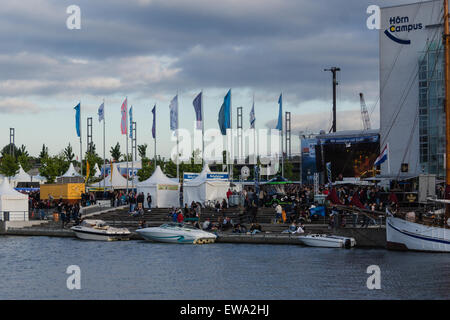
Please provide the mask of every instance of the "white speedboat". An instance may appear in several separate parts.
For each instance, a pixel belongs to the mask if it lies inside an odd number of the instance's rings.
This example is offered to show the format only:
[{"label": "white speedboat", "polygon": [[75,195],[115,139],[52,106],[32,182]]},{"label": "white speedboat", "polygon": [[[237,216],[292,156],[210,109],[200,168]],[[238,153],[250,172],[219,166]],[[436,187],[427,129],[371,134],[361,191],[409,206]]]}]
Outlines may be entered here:
[{"label": "white speedboat", "polygon": [[320,234],[308,234],[310,235],[299,236],[298,239],[304,244],[308,246],[317,247],[340,248],[350,248],[356,245],[356,242],[354,238],[330,235]]},{"label": "white speedboat", "polygon": [[76,236],[81,239],[90,240],[112,241],[115,240],[129,240],[131,233],[127,228],[118,228],[112,227],[108,225],[102,220],[83,220],[80,224],[69,228],[74,231]]},{"label": "white speedboat", "polygon": [[180,223],[168,223],[162,225],[158,227],[152,227],[141,229],[136,230],[137,233],[141,235],[144,239],[149,240],[160,242],[173,243],[191,243],[195,244],[212,243],[216,241],[217,235],[195,228],[192,226]]}]

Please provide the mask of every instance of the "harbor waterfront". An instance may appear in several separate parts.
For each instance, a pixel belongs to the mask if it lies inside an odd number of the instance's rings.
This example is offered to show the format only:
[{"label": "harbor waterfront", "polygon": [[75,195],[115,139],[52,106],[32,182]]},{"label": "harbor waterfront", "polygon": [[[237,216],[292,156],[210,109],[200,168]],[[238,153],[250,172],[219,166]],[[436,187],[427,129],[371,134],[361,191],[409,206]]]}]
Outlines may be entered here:
[{"label": "harbor waterfront", "polygon": [[[348,250],[304,247],[293,245],[258,245],[242,244],[176,245],[140,241],[108,242],[82,241],[73,238],[1,236],[0,241],[0,271],[0,299],[212,299],[326,299],[450,299],[450,282],[441,280],[450,277],[450,256],[441,254],[389,251],[381,249],[352,249]],[[66,286],[66,268],[74,264],[81,268],[81,290],[68,290]],[[381,290],[369,290],[366,285],[368,275],[365,270],[372,264],[379,265],[381,272]]]}]

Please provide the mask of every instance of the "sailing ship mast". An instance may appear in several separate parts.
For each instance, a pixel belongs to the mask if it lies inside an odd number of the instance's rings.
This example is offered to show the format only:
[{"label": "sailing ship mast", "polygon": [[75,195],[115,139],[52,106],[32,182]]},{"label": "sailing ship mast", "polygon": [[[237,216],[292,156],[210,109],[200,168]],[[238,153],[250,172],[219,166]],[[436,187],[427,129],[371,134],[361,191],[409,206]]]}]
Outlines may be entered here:
[{"label": "sailing ship mast", "polygon": [[[450,133],[450,71],[449,67],[450,61],[450,42],[449,19],[448,4],[448,0],[444,0],[444,33],[443,38],[444,42],[445,70],[445,97],[444,108],[446,116],[446,179],[445,198],[450,200]],[[450,217],[450,205],[446,204],[445,221]]]}]

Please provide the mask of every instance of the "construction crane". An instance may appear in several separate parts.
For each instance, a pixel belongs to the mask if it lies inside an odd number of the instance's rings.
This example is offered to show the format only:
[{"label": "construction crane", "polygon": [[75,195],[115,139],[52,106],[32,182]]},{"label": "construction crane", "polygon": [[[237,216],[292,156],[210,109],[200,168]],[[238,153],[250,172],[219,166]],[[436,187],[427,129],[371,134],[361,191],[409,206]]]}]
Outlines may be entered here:
[{"label": "construction crane", "polygon": [[367,108],[365,102],[364,98],[363,93],[360,93],[360,100],[361,110],[361,114],[364,130],[369,130],[371,129],[371,125],[369,116]]}]

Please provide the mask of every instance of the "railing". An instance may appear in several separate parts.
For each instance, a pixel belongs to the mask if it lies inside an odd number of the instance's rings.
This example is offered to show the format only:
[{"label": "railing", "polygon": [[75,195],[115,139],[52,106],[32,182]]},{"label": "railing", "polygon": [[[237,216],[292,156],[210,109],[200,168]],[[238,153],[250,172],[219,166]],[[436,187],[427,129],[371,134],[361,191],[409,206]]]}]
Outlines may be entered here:
[{"label": "railing", "polygon": [[[0,221],[21,221],[25,221],[29,220],[29,211],[0,211]],[[11,219],[12,216],[15,218],[12,220]],[[19,218],[23,218],[23,220],[22,220]]]}]

